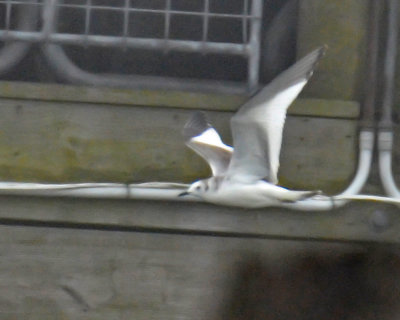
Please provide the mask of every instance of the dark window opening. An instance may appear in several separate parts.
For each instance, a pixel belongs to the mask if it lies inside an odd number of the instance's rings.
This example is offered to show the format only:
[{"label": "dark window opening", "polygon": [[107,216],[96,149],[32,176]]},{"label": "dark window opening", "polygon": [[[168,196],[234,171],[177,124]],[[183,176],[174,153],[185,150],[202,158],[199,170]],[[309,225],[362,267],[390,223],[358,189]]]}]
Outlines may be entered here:
[{"label": "dark window opening", "polygon": [[[65,0],[57,7],[56,22],[53,32],[61,35],[55,42],[63,48],[68,58],[80,69],[96,74],[142,75],[224,81],[247,82],[249,63],[247,57],[238,53],[232,54],[227,50],[203,50],[202,44],[218,44],[246,45],[250,42],[251,22],[251,0],[130,0],[108,1]],[[295,60],[296,44],[297,0],[263,0],[262,26],[260,36],[261,49],[260,53],[259,76],[260,82],[266,82],[288,66]],[[43,54],[41,48],[46,40],[33,38],[27,41],[32,44],[27,53],[11,68],[1,74],[1,80],[10,80],[48,82],[61,82],[66,80],[56,76]],[[41,19],[44,1],[27,1],[26,7],[19,1],[0,1],[0,31],[15,30],[41,33],[41,27],[46,23]],[[129,46],[123,41],[134,39],[165,41],[165,48],[161,48],[158,43],[154,50],[150,43]],[[188,46],[200,44],[198,50],[177,49],[168,40],[186,41]],[[21,26],[21,18],[32,21]],[[27,19],[27,11],[37,12]],[[106,37],[104,44],[98,37]],[[90,37],[93,42],[85,42]],[[69,34],[76,37],[69,39]]]}]

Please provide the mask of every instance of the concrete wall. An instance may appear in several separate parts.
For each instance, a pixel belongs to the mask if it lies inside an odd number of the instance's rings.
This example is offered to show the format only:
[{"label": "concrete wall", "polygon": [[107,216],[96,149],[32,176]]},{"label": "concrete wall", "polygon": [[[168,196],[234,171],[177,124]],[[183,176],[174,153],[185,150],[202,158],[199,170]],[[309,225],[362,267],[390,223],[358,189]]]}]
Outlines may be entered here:
[{"label": "concrete wall", "polygon": [[[396,246],[400,241],[400,220],[397,207],[366,203],[353,203],[342,209],[329,212],[295,212],[270,208],[263,210],[243,210],[191,203],[21,197],[0,197],[0,319],[236,319],[326,319],[395,319],[399,312],[399,257]],[[247,97],[183,92],[110,89],[61,85],[0,82],[0,180],[52,182],[113,181],[125,182],[159,180],[187,182],[209,173],[202,160],[184,146],[180,132],[185,121],[193,109],[205,109],[225,140],[230,141],[229,118]],[[362,79],[364,74],[367,15],[367,0],[301,0],[299,4],[298,57],[323,43],[329,46],[328,52],[302,96],[291,109],[284,135],[280,176],[281,184],[290,187],[318,189],[333,193],[343,189],[354,174],[357,158],[357,120],[362,93]],[[379,193],[379,183],[374,174],[366,190]]]}]

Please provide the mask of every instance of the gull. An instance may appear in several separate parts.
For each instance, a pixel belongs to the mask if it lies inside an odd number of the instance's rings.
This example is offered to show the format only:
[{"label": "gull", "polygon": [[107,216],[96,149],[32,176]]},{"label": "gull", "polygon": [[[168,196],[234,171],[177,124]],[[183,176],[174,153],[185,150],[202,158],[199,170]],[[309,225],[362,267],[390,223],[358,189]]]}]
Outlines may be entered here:
[{"label": "gull", "polygon": [[204,113],[196,111],[184,126],[183,133],[187,145],[208,162],[212,172],[212,177],[192,183],[186,191],[182,192],[179,196],[191,195],[214,204],[246,208],[258,208],[278,205],[284,202],[294,202],[306,199],[321,193],[320,191],[295,191],[277,185],[278,180],[279,158],[282,140],[282,136],[287,110],[311,77],[318,62],[325,52],[325,47],[320,47],[307,55],[278,76],[243,105],[231,119],[230,123],[233,140],[233,147],[224,144],[217,132],[207,120]]}]

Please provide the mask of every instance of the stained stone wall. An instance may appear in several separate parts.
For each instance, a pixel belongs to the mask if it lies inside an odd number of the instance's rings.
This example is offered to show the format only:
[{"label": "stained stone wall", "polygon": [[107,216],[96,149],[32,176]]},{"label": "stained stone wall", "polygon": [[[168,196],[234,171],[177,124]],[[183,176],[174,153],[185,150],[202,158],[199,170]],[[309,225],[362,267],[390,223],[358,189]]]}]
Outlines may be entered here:
[{"label": "stained stone wall", "polygon": [[[397,207],[373,203],[354,203],[329,212],[298,212],[273,208],[254,210],[242,210],[197,203],[5,196],[0,196],[0,319],[140,319],[217,319],[224,320],[275,319],[364,319],[393,320],[399,313],[399,267],[400,217]],[[225,141],[230,142],[229,118],[245,100],[246,96],[209,94],[194,92],[159,91],[80,87],[62,84],[23,83],[2,81],[0,85],[0,180],[49,182],[104,181],[124,182],[158,180],[187,182],[210,173],[202,160],[184,146],[180,132],[186,119],[194,109],[205,109]],[[346,187],[353,176],[357,163],[357,123],[362,95],[367,29],[367,0],[300,0],[297,37],[298,58],[321,44],[329,45],[328,51],[302,96],[290,109],[284,136],[281,160],[280,183],[287,187],[321,189],[327,193],[335,193]],[[372,178],[366,189],[379,192],[379,183]]]}]

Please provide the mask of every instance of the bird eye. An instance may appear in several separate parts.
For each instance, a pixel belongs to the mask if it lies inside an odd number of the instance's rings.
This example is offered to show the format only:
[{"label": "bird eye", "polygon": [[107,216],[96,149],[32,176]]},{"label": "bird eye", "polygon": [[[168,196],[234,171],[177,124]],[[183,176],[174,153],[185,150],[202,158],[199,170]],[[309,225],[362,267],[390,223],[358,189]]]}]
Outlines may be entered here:
[{"label": "bird eye", "polygon": [[197,186],[196,189],[196,191],[200,191],[201,187],[199,186]]}]

